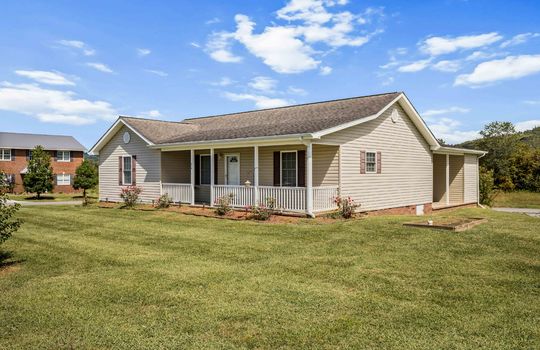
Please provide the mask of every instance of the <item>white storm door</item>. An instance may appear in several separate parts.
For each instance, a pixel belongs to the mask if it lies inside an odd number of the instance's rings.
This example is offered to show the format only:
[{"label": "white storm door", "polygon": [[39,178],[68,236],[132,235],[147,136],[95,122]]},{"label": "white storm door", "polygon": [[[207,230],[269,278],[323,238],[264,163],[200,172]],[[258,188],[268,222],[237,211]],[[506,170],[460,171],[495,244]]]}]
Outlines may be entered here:
[{"label": "white storm door", "polygon": [[240,160],[239,155],[226,155],[226,160],[225,158],[226,164],[225,170],[226,184],[229,185],[240,185]]}]

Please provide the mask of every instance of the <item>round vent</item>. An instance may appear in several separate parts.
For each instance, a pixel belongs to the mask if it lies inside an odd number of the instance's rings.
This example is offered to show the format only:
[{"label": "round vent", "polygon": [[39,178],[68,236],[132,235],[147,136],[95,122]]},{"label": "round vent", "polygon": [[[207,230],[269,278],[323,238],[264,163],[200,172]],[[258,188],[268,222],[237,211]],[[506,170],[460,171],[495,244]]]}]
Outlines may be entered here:
[{"label": "round vent", "polygon": [[391,114],[391,119],[393,123],[397,123],[399,119],[399,114],[397,110],[398,109],[394,109]]},{"label": "round vent", "polygon": [[126,145],[127,144],[129,143],[131,138],[130,133],[126,131],[123,135],[123,141]]}]

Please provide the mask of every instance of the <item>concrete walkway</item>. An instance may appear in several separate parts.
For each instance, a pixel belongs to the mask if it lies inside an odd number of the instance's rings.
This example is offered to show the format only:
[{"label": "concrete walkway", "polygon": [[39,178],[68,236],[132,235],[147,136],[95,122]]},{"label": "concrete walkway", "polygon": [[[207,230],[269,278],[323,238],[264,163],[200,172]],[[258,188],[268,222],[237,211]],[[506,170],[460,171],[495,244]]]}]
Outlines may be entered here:
[{"label": "concrete walkway", "polygon": [[23,206],[36,206],[67,205],[81,205],[83,201],[18,201],[8,200],[6,204],[11,205],[17,203]]},{"label": "concrete walkway", "polygon": [[540,218],[540,209],[524,208],[492,208],[493,210],[501,212],[518,213],[520,213],[528,215],[532,217],[535,217]]}]

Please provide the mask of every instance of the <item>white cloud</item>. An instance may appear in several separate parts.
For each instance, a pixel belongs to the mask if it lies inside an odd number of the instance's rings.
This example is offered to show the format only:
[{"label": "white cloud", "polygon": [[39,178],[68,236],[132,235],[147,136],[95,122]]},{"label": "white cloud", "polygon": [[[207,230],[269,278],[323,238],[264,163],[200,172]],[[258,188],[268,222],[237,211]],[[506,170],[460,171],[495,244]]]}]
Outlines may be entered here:
[{"label": "white cloud", "polygon": [[425,60],[421,60],[402,66],[401,65],[398,69],[399,72],[404,72],[408,73],[413,72],[417,72],[423,70],[429,66],[431,62],[431,59],[423,59]]},{"label": "white cloud", "polygon": [[465,58],[465,60],[470,61],[481,60],[493,58],[501,55],[503,53],[498,53],[479,51],[475,51],[469,55]]},{"label": "white cloud", "polygon": [[242,57],[234,55],[231,51],[232,45],[232,40],[234,37],[234,33],[221,32],[217,32],[212,34],[209,40],[206,45],[206,51],[210,54],[211,58],[219,62],[226,63],[240,63],[243,59]]},{"label": "white cloud", "polygon": [[150,54],[151,52],[151,50],[146,48],[137,48],[137,52],[138,56],[146,56]]},{"label": "white cloud", "polygon": [[500,46],[501,48],[505,48],[511,46],[519,45],[525,43],[529,40],[540,36],[540,33],[532,33],[528,32],[530,33],[524,33],[516,35],[510,39],[506,41],[503,42]]},{"label": "white cloud", "polygon": [[210,25],[218,23],[222,22],[221,21],[219,18],[215,17],[211,19],[206,21],[205,23],[206,25]]},{"label": "white cloud", "polygon": [[289,86],[287,90],[288,93],[291,94],[302,96],[304,96],[308,95],[308,93],[305,89],[299,88],[293,86]]},{"label": "white cloud", "polygon": [[454,72],[458,71],[461,67],[461,62],[458,60],[442,60],[432,65],[432,69],[444,72]]},{"label": "white cloud", "polygon": [[201,45],[195,42],[190,42],[190,45],[196,48],[201,48]]},{"label": "white cloud", "polygon": [[145,69],[146,72],[150,73],[163,77],[167,77],[168,75],[169,74],[163,71],[159,70],[157,70]]},{"label": "white cloud", "polygon": [[540,125],[540,120],[536,119],[538,120],[530,120],[526,121],[518,122],[514,124],[517,131],[523,131],[530,130],[536,127],[539,127]]},{"label": "white cloud", "polygon": [[252,88],[263,92],[270,93],[274,92],[278,82],[275,80],[271,78],[263,76],[256,76],[247,84]]},{"label": "white cloud", "polygon": [[320,75],[326,76],[327,75],[331,74],[333,70],[332,67],[327,66],[323,66],[321,67],[320,68]]},{"label": "white cloud", "polygon": [[69,80],[62,74],[58,72],[44,71],[35,70],[31,71],[23,70],[16,70],[15,72],[17,75],[25,77],[41,83],[52,85],[66,85],[73,86],[76,84]]},{"label": "white cloud", "polygon": [[76,49],[80,51],[86,56],[92,56],[96,53],[94,49],[90,48],[87,44],[82,41],[76,40],[59,40],[58,43],[59,44],[63,46]]},{"label": "white cloud", "polygon": [[461,122],[453,119],[447,118],[440,118],[440,119],[427,123],[437,138],[442,138],[446,142],[450,144],[462,143],[462,142],[475,139],[479,137],[478,131],[465,131],[457,129],[461,126]]},{"label": "white cloud", "polygon": [[382,32],[381,30],[365,31],[358,31],[357,25],[370,23],[373,18],[383,17],[382,8],[368,8],[363,14],[353,14],[349,11],[329,12],[329,8],[345,5],[348,1],[342,0],[291,0],[282,8],[276,12],[277,19],[288,21],[286,25],[273,24],[264,28],[261,33],[255,33],[255,24],[248,16],[241,14],[235,15],[236,28],[235,32],[226,32],[212,33],[206,45],[206,51],[215,60],[221,62],[240,62],[242,58],[232,52],[233,41],[241,44],[253,55],[259,58],[276,72],[289,74],[302,72],[319,68],[321,61],[316,58],[324,52],[313,47],[316,44],[323,44],[333,49],[344,46],[351,46],[356,47],[366,44],[373,36]]},{"label": "white cloud", "polygon": [[231,85],[235,83],[236,82],[228,77],[223,77],[218,81],[209,83],[211,84],[209,85],[218,86],[227,86]]},{"label": "white cloud", "polygon": [[0,83],[0,110],[19,113],[31,116],[43,122],[71,124],[76,125],[81,125],[93,123],[98,119],[111,121],[115,119],[117,114],[115,110],[108,102],[102,101],[91,101],[84,99],[77,98],[75,93],[70,91],[63,91],[51,89],[46,89],[36,85],[30,84],[14,84],[7,82]]},{"label": "white cloud", "polygon": [[242,94],[227,92],[225,92],[224,95],[226,98],[232,101],[252,101],[255,103],[255,107],[259,109],[273,108],[278,107],[286,106],[291,104],[290,102],[284,99],[276,98],[271,98],[266,96],[251,94]]},{"label": "white cloud", "polygon": [[509,56],[503,59],[484,62],[477,65],[472,73],[459,75],[456,79],[454,83],[455,86],[465,85],[472,86],[481,86],[501,80],[516,79],[540,72],[540,55],[522,55],[520,56]]},{"label": "white cloud", "polygon": [[94,62],[90,62],[92,63],[86,63],[86,65],[99,71],[107,73],[114,73],[113,70],[106,65],[102,63]]},{"label": "white cloud", "polygon": [[522,102],[526,103],[524,104],[533,105],[540,105],[540,100],[527,100]]},{"label": "white cloud", "polygon": [[431,37],[423,41],[420,45],[420,50],[425,53],[434,56],[451,53],[463,49],[472,49],[487,46],[500,40],[504,37],[495,32],[485,34],[453,37]]},{"label": "white cloud", "polygon": [[470,109],[456,106],[455,106],[443,109],[434,109],[428,110],[422,113],[422,116],[427,117],[431,117],[431,116],[448,114],[453,113],[466,113],[470,112]]},{"label": "white cloud", "polygon": [[157,118],[162,116],[161,112],[158,110],[151,110],[141,113],[141,115],[146,117],[153,118]]}]

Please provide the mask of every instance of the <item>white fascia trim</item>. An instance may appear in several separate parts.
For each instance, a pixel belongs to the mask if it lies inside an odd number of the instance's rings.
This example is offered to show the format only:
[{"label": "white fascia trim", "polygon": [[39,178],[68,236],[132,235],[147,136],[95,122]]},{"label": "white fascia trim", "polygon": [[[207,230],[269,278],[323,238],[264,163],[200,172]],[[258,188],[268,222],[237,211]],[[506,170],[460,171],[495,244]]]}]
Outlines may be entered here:
[{"label": "white fascia trim", "polygon": [[120,128],[120,127],[124,125],[133,132],[145,142],[150,146],[155,145],[122,119],[118,118],[116,121],[98,141],[90,150],[89,153],[93,155],[98,155],[100,150],[105,144],[109,142],[112,137]]},{"label": "white fascia trim", "polygon": [[239,139],[226,139],[222,140],[200,141],[179,143],[159,144],[149,146],[149,148],[158,149],[165,151],[187,150],[192,149],[206,149],[215,147],[228,148],[258,146],[283,145],[284,144],[302,144],[307,139],[311,139],[313,138],[312,134],[294,134],[290,135],[286,135],[268,136]]},{"label": "white fascia trim", "polygon": [[432,149],[434,154],[445,154],[460,155],[469,154],[483,156],[489,152],[484,151],[474,150],[469,149],[459,148],[440,146],[440,147],[436,149]]}]

